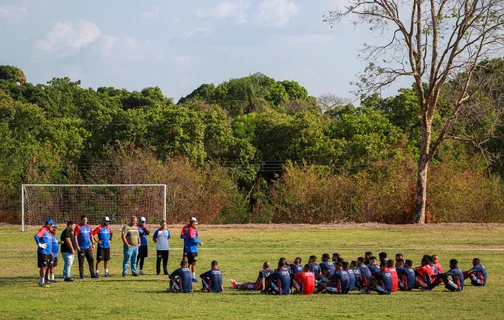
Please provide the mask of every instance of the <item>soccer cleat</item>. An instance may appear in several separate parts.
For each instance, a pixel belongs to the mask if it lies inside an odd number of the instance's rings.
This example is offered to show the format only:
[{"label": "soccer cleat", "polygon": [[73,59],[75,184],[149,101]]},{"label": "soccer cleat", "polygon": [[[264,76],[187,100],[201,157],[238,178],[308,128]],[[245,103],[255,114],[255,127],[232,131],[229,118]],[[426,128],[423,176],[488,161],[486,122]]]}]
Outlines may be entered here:
[{"label": "soccer cleat", "polygon": [[140,270],[139,274],[141,275],[145,275],[144,274],[143,270]]},{"label": "soccer cleat", "polygon": [[95,275],[91,275],[91,278],[99,278],[101,277],[97,274],[93,274]]},{"label": "soccer cleat", "polygon": [[105,273],[104,277],[110,277],[110,274],[109,273]]},{"label": "soccer cleat", "polygon": [[238,289],[237,283],[236,280],[232,279],[231,278],[231,283],[234,288],[237,289]]},{"label": "soccer cleat", "polygon": [[195,278],[194,279],[193,277],[192,282],[197,283],[199,282],[199,280]]}]

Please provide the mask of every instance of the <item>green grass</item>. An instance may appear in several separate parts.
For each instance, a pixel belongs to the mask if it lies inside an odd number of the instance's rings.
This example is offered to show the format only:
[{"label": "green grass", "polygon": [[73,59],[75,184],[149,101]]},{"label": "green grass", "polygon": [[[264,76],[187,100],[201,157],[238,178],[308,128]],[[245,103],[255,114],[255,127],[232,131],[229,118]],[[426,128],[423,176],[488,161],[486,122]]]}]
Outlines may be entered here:
[{"label": "green grass", "polygon": [[[296,318],[354,318],[367,319],[390,318],[419,319],[431,318],[484,319],[501,319],[504,311],[504,274],[501,269],[504,264],[504,225],[490,225],[368,226],[361,227],[347,226],[334,228],[310,226],[293,226],[237,228],[213,227],[201,225],[200,237],[204,244],[200,251],[198,273],[206,271],[212,259],[218,260],[225,277],[225,292],[221,294],[196,293],[192,294],[174,294],[165,292],[168,282],[166,276],[155,276],[155,246],[151,241],[145,269],[147,276],[121,278],[122,249],[117,227],[112,249],[111,278],[77,280],[73,283],[59,282],[49,288],[37,287],[36,247],[33,238],[37,228],[21,233],[18,227],[0,227],[1,260],[0,265],[0,319],[28,318],[89,319],[97,318],[150,319],[158,318],[233,319],[243,318],[270,319],[280,316]],[[489,279],[486,287],[478,288],[468,285],[462,293],[451,293],[440,287],[431,292],[400,292],[387,296],[351,294],[345,296],[327,295],[299,296],[268,296],[253,292],[238,291],[231,288],[229,279],[234,278],[240,281],[255,280],[264,260],[270,260],[274,266],[280,256],[290,259],[300,255],[306,261],[309,255],[338,252],[347,260],[354,260],[368,250],[378,253],[386,250],[391,256],[401,252],[418,266],[422,254],[438,254],[442,265],[447,269],[450,258],[457,258],[463,270],[470,269],[472,258],[479,257],[488,270]],[[173,271],[181,260],[181,241],[178,237],[180,226],[171,227],[172,236],[169,269]],[[57,277],[61,278],[63,262],[60,255],[60,264],[56,270]],[[76,260],[71,272],[78,279],[78,268]]]}]

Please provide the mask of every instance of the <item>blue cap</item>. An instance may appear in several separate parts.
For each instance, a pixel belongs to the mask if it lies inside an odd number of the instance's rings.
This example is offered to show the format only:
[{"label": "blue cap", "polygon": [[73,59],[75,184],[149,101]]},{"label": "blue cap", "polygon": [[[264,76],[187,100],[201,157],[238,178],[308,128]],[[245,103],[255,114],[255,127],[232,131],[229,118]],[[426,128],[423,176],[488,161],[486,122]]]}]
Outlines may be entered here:
[{"label": "blue cap", "polygon": [[48,219],[45,221],[45,225],[50,224],[50,225],[54,225],[55,224],[52,219],[48,218],[50,219]]},{"label": "blue cap", "polygon": [[103,217],[103,221],[108,222],[110,222],[110,220],[108,216],[104,216],[106,217]]}]

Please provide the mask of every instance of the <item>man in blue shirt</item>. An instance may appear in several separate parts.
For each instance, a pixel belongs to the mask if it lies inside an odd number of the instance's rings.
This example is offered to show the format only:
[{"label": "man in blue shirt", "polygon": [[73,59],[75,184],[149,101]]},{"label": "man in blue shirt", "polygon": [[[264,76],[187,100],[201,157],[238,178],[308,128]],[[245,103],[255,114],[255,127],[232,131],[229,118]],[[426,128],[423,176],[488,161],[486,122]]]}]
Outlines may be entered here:
[{"label": "man in blue shirt", "polygon": [[84,279],[84,263],[85,259],[87,260],[89,267],[91,278],[99,278],[99,276],[95,274],[94,269],[94,263],[93,250],[95,246],[93,237],[91,227],[88,223],[88,217],[82,215],[80,224],[74,229],[74,236],[76,240],[78,256],[79,269],[80,279]]},{"label": "man in blue shirt", "polygon": [[256,282],[247,282],[239,283],[235,280],[231,278],[231,284],[235,289],[248,290],[256,290],[265,291],[267,286],[267,281],[269,281],[273,272],[270,268],[270,262],[266,260],[263,264],[263,269],[260,271]]},{"label": "man in blue shirt", "polygon": [[[100,274],[99,273],[99,265],[101,261],[104,261],[105,274],[103,275],[106,277],[110,277],[109,271],[108,269],[110,257],[111,257],[110,252],[110,243],[112,239],[113,233],[109,226],[110,220],[108,216],[103,217],[101,225],[96,228],[93,232],[93,237],[96,242],[98,242],[97,258],[96,267],[96,275]],[[98,238],[94,238],[96,235]]]},{"label": "man in blue shirt", "polygon": [[200,277],[202,280],[202,292],[213,292],[218,293],[223,292],[223,288],[222,284],[223,278],[222,273],[218,267],[218,263],[215,259],[211,264],[211,269],[205,273],[201,274]]},{"label": "man in blue shirt", "polygon": [[349,277],[348,284],[348,291],[353,291],[355,288],[356,284],[354,271],[349,267],[350,265],[350,263],[345,261],[345,262],[342,263],[342,269],[348,273],[348,279]]},{"label": "man in blue shirt", "polygon": [[185,251],[187,255],[187,260],[189,265],[189,269],[192,271],[193,277],[193,282],[198,282],[195,275],[197,262],[198,249],[198,245],[202,246],[204,244],[199,240],[198,223],[196,218],[192,216],[189,227],[185,229],[184,241],[184,245]]},{"label": "man in blue shirt", "polygon": [[377,258],[374,256],[372,256],[371,258],[370,256],[368,268],[371,272],[372,276],[373,276],[379,272],[380,272],[380,268],[377,263]]},{"label": "man in blue shirt", "polygon": [[317,262],[317,257],[314,255],[313,255],[309,257],[308,263],[310,264],[311,271],[314,275],[316,279],[321,273],[321,269],[320,266]]},{"label": "man in blue shirt", "polygon": [[360,289],[362,288],[362,283],[360,271],[357,267],[357,262],[352,260],[349,266],[349,273],[350,277],[353,273],[355,280],[355,288]]},{"label": "man in blue shirt", "polygon": [[148,239],[147,237],[150,233],[145,223],[146,223],[146,219],[145,217],[141,217],[138,224],[138,228],[140,240],[140,245],[138,253],[137,261],[137,265],[139,264],[140,271],[139,272],[140,275],[144,275],[143,269],[144,263],[144,259],[149,256],[148,255]]},{"label": "man in blue shirt", "polygon": [[304,271],[304,267],[301,265],[302,259],[301,257],[296,257],[294,261],[286,261],[291,279],[291,292],[293,287],[295,275],[303,272]]},{"label": "man in blue shirt", "polygon": [[45,282],[48,283],[56,283],[56,281],[54,277],[54,269],[57,265],[58,263],[58,259],[57,254],[59,250],[59,241],[56,236],[57,226],[58,225],[53,225],[51,232],[52,237],[51,242],[51,248],[52,246],[50,265],[49,263],[48,269],[46,273],[46,278]]},{"label": "man in blue shirt", "polygon": [[192,280],[192,274],[188,266],[188,261],[182,260],[180,264],[180,268],[176,269],[174,272],[169,275],[170,282],[170,286],[166,291],[171,291],[187,293],[193,291]]},{"label": "man in blue shirt", "polygon": [[270,285],[273,293],[278,294],[286,295],[290,294],[290,288],[291,278],[289,272],[286,267],[286,258],[280,258],[277,271],[273,273],[271,277],[271,281]]},{"label": "man in blue shirt", "polygon": [[[374,277],[371,281],[371,289],[374,289],[378,294],[382,294],[389,295],[392,291],[392,277],[391,273],[387,271],[387,262],[381,262],[380,265],[380,272],[379,272],[372,277]],[[364,290],[360,292],[366,293],[370,293],[370,290]]]},{"label": "man in blue shirt", "polygon": [[360,273],[360,281],[362,288],[366,288],[369,287],[370,283],[370,279],[372,275],[371,271],[365,263],[365,258],[360,256],[357,260],[357,268]]},{"label": "man in blue shirt", "polygon": [[[435,279],[431,285],[426,289],[429,291],[436,287],[443,281],[445,285],[445,288],[453,292],[459,292],[463,290],[464,286],[464,276],[462,272],[458,266],[458,261],[455,259],[450,259],[450,270],[445,273],[435,275]],[[451,275],[451,280],[450,278]]]},{"label": "man in blue shirt", "polygon": [[329,254],[326,253],[322,255],[322,262],[320,265],[321,270],[321,274],[317,280],[322,280],[322,282],[327,282],[327,281],[332,275],[335,271],[335,269],[334,265],[330,260]]},{"label": "man in blue shirt", "polygon": [[325,289],[330,293],[343,294],[347,294],[349,291],[349,276],[348,272],[342,269],[342,262],[337,262],[335,266],[335,270],[336,270],[327,283],[321,284],[318,289],[319,292],[321,292]]},{"label": "man in blue shirt", "polygon": [[472,264],[473,264],[473,268],[463,273],[464,274],[464,278],[470,278],[471,280],[471,284],[474,286],[484,286],[486,285],[487,277],[487,273],[486,269],[481,263],[479,258],[474,258]]},{"label": "man in blue shirt", "polygon": [[54,223],[51,219],[47,219],[43,227],[34,235],[34,239],[37,244],[38,248],[37,253],[38,262],[38,266],[40,269],[39,275],[40,275],[39,285],[45,287],[50,287],[45,281],[45,277],[47,272],[47,268],[49,267],[52,250],[52,236],[51,231],[53,227]]},{"label": "man in blue shirt", "polygon": [[399,285],[399,289],[405,291],[410,291],[415,287],[416,278],[415,271],[412,266],[413,264],[411,260],[404,261],[403,259],[398,259],[396,262],[396,270],[398,275]]}]

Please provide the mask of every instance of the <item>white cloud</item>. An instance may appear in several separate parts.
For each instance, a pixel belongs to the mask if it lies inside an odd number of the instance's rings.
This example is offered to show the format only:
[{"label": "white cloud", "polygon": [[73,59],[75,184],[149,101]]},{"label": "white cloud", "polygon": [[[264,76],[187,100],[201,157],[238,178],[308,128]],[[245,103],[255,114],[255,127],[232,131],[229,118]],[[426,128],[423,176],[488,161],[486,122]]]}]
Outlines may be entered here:
[{"label": "white cloud", "polygon": [[12,6],[3,6],[1,7],[0,8],[0,22],[17,23],[18,23],[26,16],[27,12],[27,8],[23,6],[18,7]]},{"label": "white cloud", "polygon": [[237,22],[242,23],[247,21],[248,17],[247,13],[251,5],[249,1],[241,0],[232,2],[228,1],[222,2],[214,8],[208,11],[197,9],[196,16],[201,18],[206,17],[214,17],[220,19],[233,19]]},{"label": "white cloud", "polygon": [[35,48],[37,53],[55,54],[61,57],[69,56],[77,53],[83,48],[87,48],[92,43],[100,37],[101,33],[100,28],[95,24],[85,20],[81,20],[75,24],[67,21],[59,22],[48,32],[44,38],[35,42]]},{"label": "white cloud", "polygon": [[105,59],[110,59],[116,61],[146,61],[149,56],[148,48],[147,47],[150,43],[146,42],[142,44],[138,42],[133,38],[127,37],[120,38],[109,35],[101,35],[99,42],[100,56]]},{"label": "white cloud", "polygon": [[299,7],[295,2],[286,0],[265,0],[259,4],[259,19],[273,26],[278,27],[283,27],[288,24],[293,17],[295,17],[299,9]]},{"label": "white cloud", "polygon": [[144,12],[141,14],[142,18],[147,19],[154,19],[159,17],[160,13],[160,9],[157,7],[156,7],[151,10],[153,11]]},{"label": "white cloud", "polygon": [[177,64],[186,65],[190,64],[192,61],[192,56],[188,55],[184,55],[186,56],[177,56],[173,58],[173,61],[177,63]]},{"label": "white cloud", "polygon": [[201,35],[205,37],[207,37],[211,35],[211,32],[209,28],[203,28],[199,27],[193,30],[194,31],[187,32],[181,35],[181,38],[190,38],[196,35]]}]

